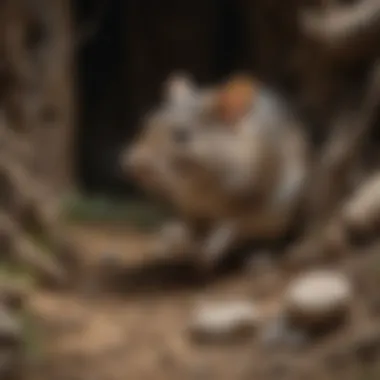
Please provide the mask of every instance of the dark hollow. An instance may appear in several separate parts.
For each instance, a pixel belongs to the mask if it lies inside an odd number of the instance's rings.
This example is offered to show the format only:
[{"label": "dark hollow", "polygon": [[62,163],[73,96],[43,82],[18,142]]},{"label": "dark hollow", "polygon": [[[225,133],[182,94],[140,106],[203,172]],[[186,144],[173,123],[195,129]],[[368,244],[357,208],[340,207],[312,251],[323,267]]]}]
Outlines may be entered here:
[{"label": "dark hollow", "polygon": [[95,20],[95,14],[101,2],[105,1],[101,17],[96,18],[95,32],[79,46],[76,59],[80,110],[79,111],[76,160],[76,178],[84,191],[95,193],[105,193],[109,195],[128,195],[135,190],[132,182],[123,177],[119,169],[118,160],[121,150],[136,133],[140,116],[158,100],[162,82],[170,72],[177,70],[189,71],[200,84],[214,83],[235,70],[247,68],[247,58],[251,49],[244,38],[242,12],[237,2],[232,0],[181,2],[181,6],[173,0],[139,2],[131,0],[73,0],[72,4],[76,19],[77,38],[79,39],[82,27]]}]

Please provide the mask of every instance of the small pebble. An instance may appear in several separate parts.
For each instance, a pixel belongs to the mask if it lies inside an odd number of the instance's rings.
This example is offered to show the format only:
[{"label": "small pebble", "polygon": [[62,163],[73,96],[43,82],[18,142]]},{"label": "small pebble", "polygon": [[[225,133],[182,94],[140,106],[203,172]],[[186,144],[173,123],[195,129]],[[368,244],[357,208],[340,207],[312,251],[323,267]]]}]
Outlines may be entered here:
[{"label": "small pebble", "polygon": [[231,302],[220,302],[206,303],[198,306],[195,311],[189,327],[192,335],[196,340],[207,341],[228,341],[239,338],[248,338],[261,320],[261,315],[258,309],[252,303],[241,301],[233,301]]},{"label": "small pebble", "polygon": [[311,327],[327,323],[331,321],[347,315],[349,311],[352,295],[351,285],[347,278],[342,274],[328,271],[316,271],[302,275],[291,283],[285,295],[285,308],[290,319],[297,324],[302,324],[303,327]]}]

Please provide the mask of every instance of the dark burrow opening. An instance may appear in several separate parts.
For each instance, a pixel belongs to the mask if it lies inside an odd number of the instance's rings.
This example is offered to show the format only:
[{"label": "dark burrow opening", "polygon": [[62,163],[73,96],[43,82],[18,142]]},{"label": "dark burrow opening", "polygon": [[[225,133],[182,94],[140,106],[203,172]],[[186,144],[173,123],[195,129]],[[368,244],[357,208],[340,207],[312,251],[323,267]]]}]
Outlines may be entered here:
[{"label": "dark burrow opening", "polygon": [[78,44],[76,54],[77,81],[76,85],[78,104],[76,168],[76,179],[80,188],[87,192],[105,193],[125,191],[125,184],[119,178],[116,168],[119,141],[124,138],[123,133],[127,120],[123,105],[125,101],[125,87],[122,82],[124,61],[123,52],[123,29],[122,8],[123,0],[78,0],[73,1],[76,20],[76,39]]},{"label": "dark burrow opening", "polygon": [[[129,196],[138,192],[136,186],[121,173],[118,162],[121,149],[133,136],[137,130],[139,117],[152,102],[152,94],[157,94],[157,85],[168,72],[178,69],[192,70],[191,63],[186,67],[175,67],[178,63],[186,65],[186,54],[177,51],[175,43],[182,44],[180,40],[174,43],[165,34],[166,23],[176,22],[177,10],[170,0],[163,1],[160,11],[166,18],[154,22],[152,27],[152,16],[142,9],[141,5],[131,0],[72,0],[76,31],[76,72],[77,106],[78,114],[77,125],[76,180],[81,190],[87,193],[117,196]],[[212,56],[211,63],[209,57],[197,56],[196,65],[198,72],[191,72],[196,79],[207,82],[218,80],[238,69],[245,69],[247,50],[242,28],[243,24],[239,8],[233,0],[214,1],[210,8],[216,21],[208,32],[208,26],[202,28],[202,33],[195,33],[195,39],[211,38]],[[139,78],[130,79],[134,75],[130,61],[136,62],[136,46],[144,45],[144,54],[151,57],[160,45],[167,43],[166,37],[168,41],[165,52],[169,48],[168,57],[160,61],[156,70],[140,71],[151,79],[151,88],[145,89],[145,99],[137,85]],[[204,8],[198,7],[188,19],[189,25],[198,24],[196,13]],[[144,107],[136,107],[136,96]],[[151,32],[152,28],[157,28],[158,38]],[[138,17],[128,17],[137,10]],[[135,23],[140,23],[143,27],[136,28]],[[149,82],[140,82],[149,88]],[[198,41],[194,41],[195,47]]]}]

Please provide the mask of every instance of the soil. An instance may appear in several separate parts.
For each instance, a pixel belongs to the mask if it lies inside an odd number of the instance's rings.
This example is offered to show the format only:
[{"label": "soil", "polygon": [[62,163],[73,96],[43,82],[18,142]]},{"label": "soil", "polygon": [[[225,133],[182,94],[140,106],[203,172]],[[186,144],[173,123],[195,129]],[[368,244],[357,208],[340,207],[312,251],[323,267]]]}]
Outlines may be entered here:
[{"label": "soil", "polygon": [[31,296],[30,305],[36,321],[43,334],[43,354],[28,377],[60,380],[106,380],[215,379],[219,380],[302,379],[378,379],[380,372],[377,361],[380,351],[380,327],[377,327],[380,313],[380,297],[376,292],[380,278],[380,250],[374,247],[349,256],[338,265],[351,276],[355,285],[356,297],[349,320],[342,326],[325,335],[309,338],[306,343],[284,347],[266,347],[260,338],[260,330],[251,340],[223,345],[202,345],[192,341],[186,329],[194,304],[201,299],[250,299],[267,308],[269,318],[289,277],[276,272],[275,268],[265,275],[251,266],[205,281],[192,270],[167,259],[158,261],[150,256],[151,236],[121,225],[82,225],[71,227],[72,236],[81,253],[82,271],[80,281],[73,289],[65,291],[36,290]]}]

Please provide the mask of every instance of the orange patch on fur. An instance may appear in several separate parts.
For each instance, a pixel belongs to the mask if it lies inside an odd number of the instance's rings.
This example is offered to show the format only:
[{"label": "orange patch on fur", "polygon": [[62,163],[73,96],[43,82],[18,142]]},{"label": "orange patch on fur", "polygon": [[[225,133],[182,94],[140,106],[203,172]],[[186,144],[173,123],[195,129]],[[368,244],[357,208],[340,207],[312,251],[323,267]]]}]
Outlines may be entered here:
[{"label": "orange patch on fur", "polygon": [[233,77],[225,86],[223,86],[219,94],[216,107],[218,116],[225,122],[230,123],[235,123],[248,111],[257,92],[258,88],[254,80],[249,77],[241,76]]}]

